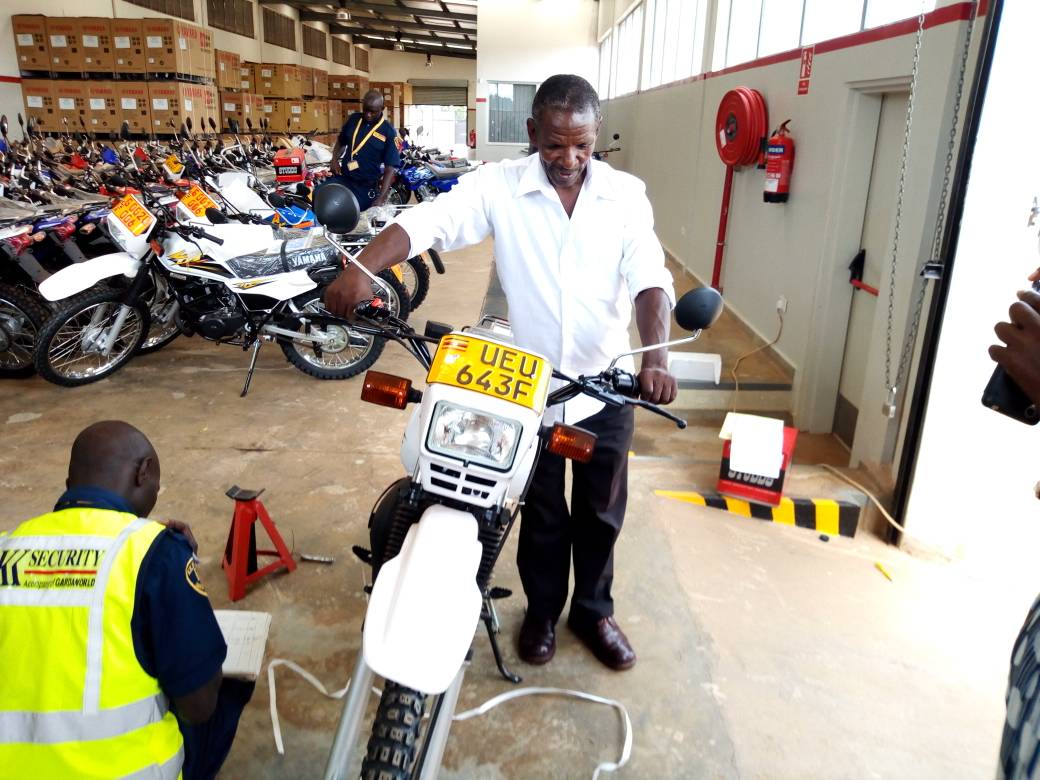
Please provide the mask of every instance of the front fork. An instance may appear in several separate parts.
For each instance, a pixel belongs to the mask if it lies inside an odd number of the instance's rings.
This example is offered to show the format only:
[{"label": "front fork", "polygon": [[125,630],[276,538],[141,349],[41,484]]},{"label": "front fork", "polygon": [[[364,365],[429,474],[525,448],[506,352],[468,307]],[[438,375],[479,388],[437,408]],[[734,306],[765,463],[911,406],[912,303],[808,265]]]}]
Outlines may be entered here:
[{"label": "front fork", "polygon": [[[149,264],[146,259],[141,265],[133,280],[119,302],[119,310],[113,323],[101,337],[95,343],[102,355],[108,357],[111,352],[134,303],[139,300],[149,282]],[[91,329],[86,330],[87,334],[99,324],[99,319],[104,316],[105,312],[100,306],[91,319]],[[89,339],[89,335],[84,335],[84,340]],[[88,344],[84,344],[85,350]]]}]

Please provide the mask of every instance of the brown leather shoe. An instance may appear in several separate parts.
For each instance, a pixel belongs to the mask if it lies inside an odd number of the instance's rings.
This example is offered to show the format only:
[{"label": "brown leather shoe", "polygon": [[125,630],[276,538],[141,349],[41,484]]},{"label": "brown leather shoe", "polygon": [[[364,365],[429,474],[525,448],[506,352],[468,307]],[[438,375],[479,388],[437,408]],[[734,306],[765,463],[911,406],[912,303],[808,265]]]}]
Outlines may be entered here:
[{"label": "brown leather shoe", "polygon": [[537,618],[527,613],[522,624],[519,635],[518,646],[520,658],[527,663],[535,665],[542,665],[548,663],[554,656],[556,648],[555,630],[553,621]]},{"label": "brown leather shoe", "polygon": [[636,664],[637,657],[627,638],[618,625],[613,616],[601,619],[590,625],[584,626],[574,620],[568,620],[568,625],[571,629],[604,665],[616,671],[627,670]]}]

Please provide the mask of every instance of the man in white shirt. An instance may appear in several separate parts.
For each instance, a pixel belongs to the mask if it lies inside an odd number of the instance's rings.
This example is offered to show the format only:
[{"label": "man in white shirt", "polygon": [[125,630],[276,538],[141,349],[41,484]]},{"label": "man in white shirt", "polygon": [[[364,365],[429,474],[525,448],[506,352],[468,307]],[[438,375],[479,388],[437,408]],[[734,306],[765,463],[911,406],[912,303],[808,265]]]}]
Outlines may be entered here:
[{"label": "man in white shirt", "polygon": [[[568,375],[598,373],[616,356],[629,350],[628,329],[634,304],[641,341],[648,346],[666,341],[674,294],[642,181],[591,158],[601,121],[599,100],[591,84],[578,76],[556,75],[540,85],[527,124],[533,154],[524,159],[484,165],[461,178],[457,186],[434,201],[410,209],[377,236],[358,258],[373,273],[432,247],[447,252],[494,236],[496,267],[508,303],[515,344],[542,354]],[[566,605],[572,552],[576,580],[567,624],[604,664],[616,670],[631,668],[637,657],[612,615],[613,547],[622,524],[627,498],[627,463],[633,428],[632,408],[615,409],[581,396],[566,405],[563,418],[598,435],[592,462],[574,465],[570,510],[564,496],[564,460],[543,452],[524,503],[519,537],[518,566],[529,606],[519,636],[520,657],[532,664],[548,663],[555,653],[555,625]],[[643,400],[666,404],[674,400],[678,386],[667,368],[666,348],[644,353],[638,376]],[[371,297],[371,285],[360,270],[350,267],[326,290],[325,306],[334,313],[351,316],[356,305]]]}]

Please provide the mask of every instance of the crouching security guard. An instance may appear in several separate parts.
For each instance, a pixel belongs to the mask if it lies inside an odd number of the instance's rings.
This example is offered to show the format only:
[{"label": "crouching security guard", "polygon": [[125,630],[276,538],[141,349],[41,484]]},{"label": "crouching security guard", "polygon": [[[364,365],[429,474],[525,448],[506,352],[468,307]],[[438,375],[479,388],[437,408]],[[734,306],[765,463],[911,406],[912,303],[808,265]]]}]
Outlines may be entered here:
[{"label": "crouching security guard", "polygon": [[353,192],[362,211],[384,203],[401,161],[396,140],[397,132],[390,122],[383,117],[384,99],[381,93],[371,89],[364,97],[361,112],[356,112],[348,117],[341,130],[333,150],[333,159],[330,167],[333,175],[325,181],[341,183]]},{"label": "crouching security guard", "polygon": [[145,519],[156,503],[160,478],[159,459],[148,438],[127,423],[110,421],[90,425],[73,444],[66,491],[52,512],[30,520],[0,539],[0,778],[213,778],[228,753],[242,710],[252,694],[253,684],[222,679],[221,666],[228,651],[195,567],[194,541],[187,526],[174,522],[165,525]]}]

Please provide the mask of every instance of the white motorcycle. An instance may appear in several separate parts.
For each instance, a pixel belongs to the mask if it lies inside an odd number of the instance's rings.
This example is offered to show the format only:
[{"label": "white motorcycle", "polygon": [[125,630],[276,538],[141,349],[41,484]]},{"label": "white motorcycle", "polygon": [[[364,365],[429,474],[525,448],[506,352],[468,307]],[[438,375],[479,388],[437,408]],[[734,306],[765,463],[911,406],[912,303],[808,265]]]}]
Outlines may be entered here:
[{"label": "white motorcycle", "polygon": [[[362,391],[362,400],[400,409],[416,403],[405,432],[400,455],[407,475],[390,486],[378,502],[370,519],[372,551],[355,547],[355,554],[372,565],[374,579],[364,623],[362,644],[324,776],[328,780],[340,780],[350,771],[374,674],[386,680],[362,764],[362,779],[434,778],[438,772],[477,625],[484,623],[500,673],[512,683],[521,680],[505,668],[497,639],[499,627],[493,601],[510,593],[491,586],[493,569],[520,508],[541,451],[587,462],[595,446],[595,435],[574,426],[542,423],[546,409],[583,393],[614,407],[637,405],[685,426],[685,421],[639,398],[638,378],[612,364],[599,374],[572,379],[553,369],[545,357],[514,346],[507,322],[487,317],[477,327],[459,331],[431,322],[422,336],[378,304],[362,304],[355,327],[376,337],[389,338],[405,346],[428,371],[426,390],[420,392],[406,379],[369,370]],[[709,287],[683,295],[676,308],[676,320],[692,336],[628,354],[693,341],[722,311],[721,295]]]},{"label": "white motorcycle", "polygon": [[[359,215],[356,199],[344,187],[318,197],[337,232],[326,238],[322,231],[277,231],[268,225],[229,224],[205,191],[195,185],[178,199],[168,187],[140,183],[141,195],[127,194],[105,219],[105,229],[122,251],[75,264],[52,275],[40,285],[40,294],[53,303],[54,313],[38,334],[35,367],[42,377],[62,386],[79,386],[110,376],[134,356],[148,332],[153,315],[170,319],[179,331],[253,351],[242,395],[247,393],[263,342],[277,341],[289,362],[303,372],[321,379],[346,379],[371,367],[384,348],[384,339],[354,330],[347,321],[327,314],[321,302],[324,287],[338,275],[344,258],[350,259],[351,234]],[[396,317],[406,318],[409,312],[408,293],[391,272],[373,278],[373,294],[385,302]],[[161,284],[170,303],[160,310],[149,306]]]}]

